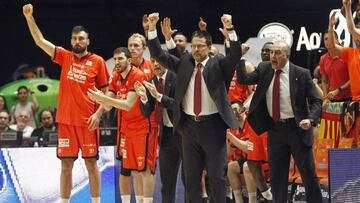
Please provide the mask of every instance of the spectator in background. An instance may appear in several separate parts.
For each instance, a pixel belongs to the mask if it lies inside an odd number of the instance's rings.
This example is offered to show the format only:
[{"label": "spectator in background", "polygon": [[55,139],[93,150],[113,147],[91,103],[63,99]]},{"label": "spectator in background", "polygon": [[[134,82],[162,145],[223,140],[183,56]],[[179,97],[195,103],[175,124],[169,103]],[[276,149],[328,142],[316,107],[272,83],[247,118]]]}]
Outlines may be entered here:
[{"label": "spectator in background", "polygon": [[42,146],[43,144],[44,136],[44,132],[53,131],[57,131],[56,124],[55,126],[53,114],[50,110],[46,109],[42,111],[40,115],[41,119],[41,126],[38,128],[34,129],[32,133],[31,132],[31,137],[36,137],[37,139],[38,146]]},{"label": "spectator in background", "polygon": [[176,32],[174,35],[174,41],[176,45],[176,46],[180,52],[181,54],[182,55],[186,53],[188,53],[187,48],[186,50],[187,44],[187,38],[184,33],[180,32]]},{"label": "spectator in background", "polygon": [[0,133],[8,130],[9,129],[9,125],[10,117],[7,111],[3,110],[0,110]]},{"label": "spectator in background", "polygon": [[[347,21],[347,27],[349,32],[352,36],[352,37],[355,42],[355,44],[357,47],[359,42],[356,42],[360,40],[360,30],[357,26],[359,25],[359,15],[358,10],[360,9],[358,4],[356,7],[356,15],[354,20],[353,18],[351,9],[351,5],[352,1],[350,0],[342,0],[343,4],[343,7],[345,11],[346,23]],[[332,28],[331,28],[332,31],[334,29]],[[335,21],[335,16],[334,19]],[[329,30],[330,32],[330,28]]]},{"label": "spectator in background", "polygon": [[5,97],[2,95],[0,95],[0,111],[4,111],[2,110],[7,111],[9,111],[7,109],[7,105]]},{"label": "spectator in background", "polygon": [[[29,117],[29,121],[28,125],[32,127],[32,128],[36,128],[35,114],[38,110],[39,108],[39,104],[37,99],[33,91],[25,86],[20,86],[17,91],[17,93],[18,103],[11,108],[11,115],[12,121],[11,119],[11,124],[17,123],[16,119],[20,114],[20,112],[24,111],[28,112]],[[31,94],[32,102],[28,101],[28,97],[29,93]]]},{"label": "spectator in background", "polygon": [[358,0],[356,3],[355,12],[356,14],[354,18],[354,22],[355,26],[356,26],[360,25],[360,5]]},{"label": "spectator in background", "polygon": [[[359,76],[359,69],[360,65],[359,61],[360,51],[360,29],[356,28],[355,27],[351,14],[351,0],[343,0],[343,5],[345,9],[346,20],[349,31],[351,33],[355,43],[356,47],[343,47],[335,43],[335,37],[333,33],[334,29],[337,19],[335,18],[335,14],[332,14],[331,18],[330,18],[328,30],[329,30],[329,48],[335,56],[341,56],[348,65],[348,69],[350,81],[350,91],[351,89],[352,100],[360,100],[360,90],[359,85],[360,81]],[[354,144],[360,145],[360,119],[358,119],[359,115],[355,115],[357,116],[355,123],[355,126],[350,133],[350,137],[354,137]]]},{"label": "spectator in background", "polygon": [[[344,60],[341,56],[337,56],[333,54],[331,48],[327,53],[321,56],[320,61],[321,84],[323,95],[324,100],[323,105],[330,101],[350,101],[351,99],[350,89],[349,88],[350,84],[349,75],[346,62]],[[324,34],[324,43],[326,48],[328,48],[329,44],[328,40],[329,34],[327,30]],[[338,40],[338,35],[334,31],[334,42],[341,46]]]},{"label": "spectator in background", "polygon": [[27,147],[31,147],[35,144],[31,141],[30,136],[31,138],[31,133],[33,132],[34,128],[30,126],[29,125],[30,113],[25,110],[24,110],[20,112],[20,113],[16,118],[16,124],[13,124],[9,126],[9,128],[18,132],[22,132],[22,139],[23,141],[22,146]]},{"label": "spectator in background", "polygon": [[320,72],[320,65],[318,65],[314,68],[313,73],[313,79],[312,79],[314,86],[315,84],[316,90],[321,97],[323,97],[323,92],[321,88],[322,80]]}]

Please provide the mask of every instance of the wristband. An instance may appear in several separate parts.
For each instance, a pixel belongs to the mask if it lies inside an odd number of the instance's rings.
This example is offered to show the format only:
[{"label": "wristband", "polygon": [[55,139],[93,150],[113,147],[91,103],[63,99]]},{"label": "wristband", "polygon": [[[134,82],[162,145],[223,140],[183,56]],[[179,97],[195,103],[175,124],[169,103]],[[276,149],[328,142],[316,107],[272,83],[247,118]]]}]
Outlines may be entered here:
[{"label": "wristband", "polygon": [[342,90],[341,86],[337,88],[339,92],[342,92]]}]

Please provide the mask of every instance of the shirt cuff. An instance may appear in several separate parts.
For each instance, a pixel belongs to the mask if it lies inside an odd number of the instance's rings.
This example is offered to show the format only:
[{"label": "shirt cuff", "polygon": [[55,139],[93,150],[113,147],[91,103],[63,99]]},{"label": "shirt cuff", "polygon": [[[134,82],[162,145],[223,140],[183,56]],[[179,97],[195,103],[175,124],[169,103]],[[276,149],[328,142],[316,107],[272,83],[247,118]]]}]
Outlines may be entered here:
[{"label": "shirt cuff", "polygon": [[169,41],[166,41],[166,46],[168,50],[176,48],[176,45],[172,37]]},{"label": "shirt cuff", "polygon": [[230,31],[228,32],[229,38],[231,41],[237,41],[238,40],[237,35],[235,31]]},{"label": "shirt cuff", "polygon": [[157,36],[157,31],[155,30],[153,31],[148,31],[148,40],[152,40],[156,38]]},{"label": "shirt cuff", "polygon": [[157,99],[157,100],[160,104],[163,97],[163,94],[158,93],[160,94],[158,95],[160,95]]},{"label": "shirt cuff", "polygon": [[225,44],[226,48],[230,48],[230,42],[227,38],[225,41]]},{"label": "shirt cuff", "polygon": [[144,104],[146,104],[148,101],[148,99],[146,95],[144,101],[142,97],[140,97],[141,102]]}]

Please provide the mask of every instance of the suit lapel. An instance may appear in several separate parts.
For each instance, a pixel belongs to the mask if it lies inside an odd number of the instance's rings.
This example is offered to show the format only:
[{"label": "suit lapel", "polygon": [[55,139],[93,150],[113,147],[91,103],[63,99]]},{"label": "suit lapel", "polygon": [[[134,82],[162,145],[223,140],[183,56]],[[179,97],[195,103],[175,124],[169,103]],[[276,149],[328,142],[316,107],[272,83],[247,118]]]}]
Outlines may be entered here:
[{"label": "suit lapel", "polygon": [[209,67],[211,63],[211,59],[210,57],[206,64],[203,70],[202,75],[203,75],[204,81],[206,84],[207,86],[208,84],[207,82],[209,78]]},{"label": "suit lapel", "polygon": [[265,87],[261,93],[263,94],[261,95],[265,95],[265,94],[267,90],[270,85],[271,82],[274,75],[274,71],[271,67],[270,65],[270,69],[268,74],[265,74],[264,78],[263,79],[263,87]]},{"label": "suit lapel", "polygon": [[164,94],[166,95],[170,95],[169,94],[172,84],[171,79],[171,75],[169,71],[170,70],[168,70],[165,80]]},{"label": "suit lapel", "polygon": [[194,71],[195,65],[195,60],[191,57],[188,62],[190,64],[180,67],[183,68],[184,68],[184,79],[183,77],[184,81],[183,84],[188,84],[184,87],[186,90],[191,79],[191,77]]},{"label": "suit lapel", "polygon": [[290,96],[291,102],[294,107],[294,102],[296,101],[297,89],[298,85],[297,87],[297,82],[298,78],[296,76],[295,70],[293,64],[290,63],[289,66],[289,74]]}]

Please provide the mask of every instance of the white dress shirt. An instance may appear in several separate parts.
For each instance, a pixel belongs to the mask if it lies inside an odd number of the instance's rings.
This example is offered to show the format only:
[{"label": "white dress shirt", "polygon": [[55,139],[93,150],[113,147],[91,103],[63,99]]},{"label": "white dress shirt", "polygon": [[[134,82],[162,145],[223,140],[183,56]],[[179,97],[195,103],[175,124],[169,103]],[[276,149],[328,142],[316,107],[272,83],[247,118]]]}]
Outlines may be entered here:
[{"label": "white dress shirt", "polygon": [[[169,127],[173,127],[173,125],[168,115],[167,110],[166,108],[163,108],[162,113],[162,117],[164,126]],[[165,82],[166,76],[168,72],[168,70],[166,70],[164,74],[161,77],[156,76],[159,82],[160,82],[160,78],[164,81],[161,82],[163,82],[164,92],[165,90]],[[158,102],[162,102],[161,101],[163,97],[163,93],[161,93],[160,92],[161,96],[158,101]]]},{"label": "white dress shirt", "polygon": [[[204,115],[208,115],[213,114],[218,112],[218,110],[214,102],[209,93],[208,89],[204,80],[203,75],[201,75],[201,111],[199,115],[199,116]],[[195,76],[198,68],[197,67],[198,62],[195,62],[195,67],[189,84],[185,94],[182,102],[183,110],[186,114],[190,115],[195,116],[194,109],[194,90]],[[168,49],[172,49],[176,47],[176,45],[172,38],[168,41],[166,41],[166,45]],[[237,41],[237,35],[235,31],[231,31],[227,34],[229,34],[229,39],[232,41]],[[155,30],[153,31],[149,31],[148,34],[148,39],[151,40],[156,38],[157,36],[157,31]],[[208,57],[203,61],[200,63],[203,65],[202,72],[206,68],[206,64],[209,59],[209,57]]]},{"label": "white dress shirt", "polygon": [[[280,100],[279,98],[280,104],[280,119],[283,119],[294,118],[294,115],[293,110],[291,104],[290,92],[289,71],[289,63],[288,61],[282,69],[281,68],[282,71],[279,77],[280,77]],[[273,98],[272,100],[273,90],[273,86],[275,75],[276,70],[274,70],[274,74],[271,82],[266,92],[266,102],[270,117],[271,116],[272,118],[272,104]]]},{"label": "white dress shirt", "polygon": [[[207,87],[204,79],[203,74],[201,74],[201,111],[199,115],[199,116],[204,115],[208,115],[213,114],[218,112],[218,110],[215,104],[215,103],[211,97]],[[197,66],[198,62],[195,62],[195,67],[192,75],[187,89],[182,102],[184,112],[189,115],[195,116],[194,109],[194,96],[195,76],[198,70]],[[201,62],[202,66],[203,66],[201,70],[202,72],[206,68],[206,64],[209,59],[209,57],[208,57],[203,61]]]}]

